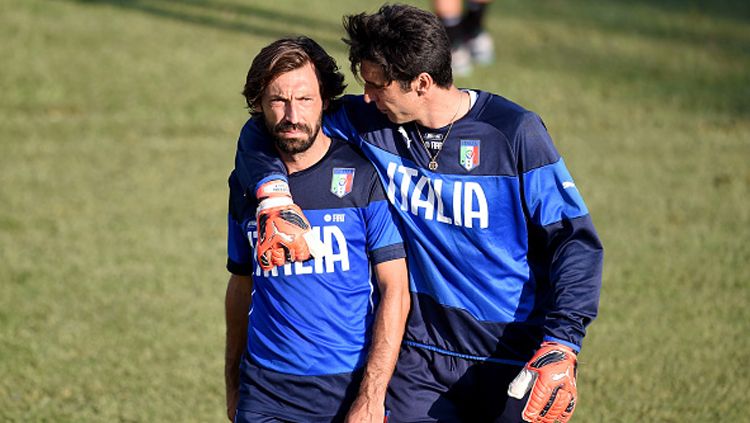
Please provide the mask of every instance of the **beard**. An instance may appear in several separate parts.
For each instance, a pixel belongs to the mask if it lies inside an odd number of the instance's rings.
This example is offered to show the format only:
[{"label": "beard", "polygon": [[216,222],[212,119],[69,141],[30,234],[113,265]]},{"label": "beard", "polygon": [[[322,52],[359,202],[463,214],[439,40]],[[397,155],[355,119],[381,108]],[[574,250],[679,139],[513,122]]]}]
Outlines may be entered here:
[{"label": "beard", "polygon": [[[313,128],[308,125],[303,123],[295,124],[285,121],[272,126],[269,122],[266,122],[267,126],[273,137],[276,147],[282,152],[290,155],[297,154],[307,151],[311,147],[318,135],[321,129],[322,117],[320,117]],[[300,138],[282,138],[281,133],[289,129],[302,131],[307,136]]]}]

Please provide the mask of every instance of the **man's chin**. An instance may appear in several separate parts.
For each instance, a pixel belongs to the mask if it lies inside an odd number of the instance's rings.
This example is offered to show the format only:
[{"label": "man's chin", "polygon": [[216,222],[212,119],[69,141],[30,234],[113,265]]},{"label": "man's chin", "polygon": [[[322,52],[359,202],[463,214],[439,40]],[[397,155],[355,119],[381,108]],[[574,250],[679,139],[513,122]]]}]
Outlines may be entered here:
[{"label": "man's chin", "polygon": [[278,133],[274,135],[278,141],[287,144],[291,144],[295,145],[302,144],[306,143],[310,138],[309,134],[303,133],[294,134],[282,133]]},{"label": "man's chin", "polygon": [[312,143],[308,137],[300,138],[292,138],[276,137],[276,143],[277,147],[282,151],[289,154],[295,154],[303,152],[310,148]]},{"label": "man's chin", "polygon": [[410,121],[399,117],[393,113],[388,110],[382,110],[378,109],[379,111],[387,117],[390,122],[397,124],[401,124],[409,122]]}]

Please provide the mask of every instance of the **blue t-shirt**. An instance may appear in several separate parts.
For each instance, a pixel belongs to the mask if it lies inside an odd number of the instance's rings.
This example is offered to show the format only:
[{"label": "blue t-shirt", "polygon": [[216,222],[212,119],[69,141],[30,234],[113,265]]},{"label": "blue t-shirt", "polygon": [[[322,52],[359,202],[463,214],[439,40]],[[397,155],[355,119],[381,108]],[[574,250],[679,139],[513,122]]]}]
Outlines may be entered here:
[{"label": "blue t-shirt", "polygon": [[290,191],[312,226],[312,231],[332,253],[328,256],[285,265],[269,271],[261,271],[251,247],[257,241],[256,202],[252,197],[245,197],[233,174],[230,178],[230,211],[229,215],[228,268],[233,274],[252,275],[254,287],[249,323],[247,351],[252,359],[265,368],[289,374],[304,375],[320,375],[350,372],[362,366],[366,358],[374,312],[378,299],[378,291],[372,265],[405,256],[396,216],[384,195],[382,186],[372,165],[350,145],[334,139],[328,152],[317,164],[289,176]]},{"label": "blue t-shirt", "polygon": [[252,247],[257,242],[256,201],[252,196],[244,196],[235,172],[229,178],[230,193],[228,227],[228,270],[237,275],[251,275],[253,280],[252,304],[249,319],[246,355],[242,361],[239,409],[305,421],[327,420],[342,417],[356,396],[371,339],[372,325],[379,298],[377,284],[372,265],[406,256],[395,212],[388,202],[374,167],[350,144],[333,139],[327,154],[315,165],[289,176],[290,191],[312,226],[312,231],[332,252],[328,256],[290,264],[267,271],[261,271]]}]

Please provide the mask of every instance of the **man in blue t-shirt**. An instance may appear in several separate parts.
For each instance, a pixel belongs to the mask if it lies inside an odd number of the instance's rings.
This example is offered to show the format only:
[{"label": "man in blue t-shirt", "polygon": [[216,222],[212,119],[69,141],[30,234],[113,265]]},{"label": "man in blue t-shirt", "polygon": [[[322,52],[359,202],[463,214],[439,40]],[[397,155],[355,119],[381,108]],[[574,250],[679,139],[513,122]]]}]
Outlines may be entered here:
[{"label": "man in blue t-shirt", "polygon": [[[323,109],[343,91],[343,78],[331,57],[311,39],[305,37],[278,40],[259,52],[249,70],[244,93],[256,124],[270,138],[288,173],[288,186],[299,207],[265,203],[264,213],[256,217],[257,199],[245,196],[235,172],[229,177],[228,270],[232,273],[228,285],[226,303],[227,332],[226,377],[228,418],[237,422],[329,422],[333,421],[382,422],[386,413],[384,404],[386,389],[397,359],[409,306],[409,296],[404,247],[394,211],[389,202],[374,167],[354,146],[320,132]],[[268,269],[252,252],[254,245],[286,235],[290,227],[307,229],[306,245],[316,245],[317,258]],[[283,260],[291,261],[290,251],[282,251]]]}]

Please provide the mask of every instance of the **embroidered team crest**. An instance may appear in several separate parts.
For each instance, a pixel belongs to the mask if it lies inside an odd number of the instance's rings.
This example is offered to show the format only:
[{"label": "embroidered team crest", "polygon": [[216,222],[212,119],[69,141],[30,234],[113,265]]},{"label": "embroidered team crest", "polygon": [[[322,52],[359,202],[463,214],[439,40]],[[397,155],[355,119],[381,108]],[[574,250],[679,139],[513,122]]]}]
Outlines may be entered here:
[{"label": "embroidered team crest", "polygon": [[480,165],[480,140],[467,140],[461,139],[460,141],[459,164],[468,171],[470,171]]},{"label": "embroidered team crest", "polygon": [[331,192],[340,198],[342,198],[351,192],[355,173],[355,168],[333,168],[331,187]]}]

